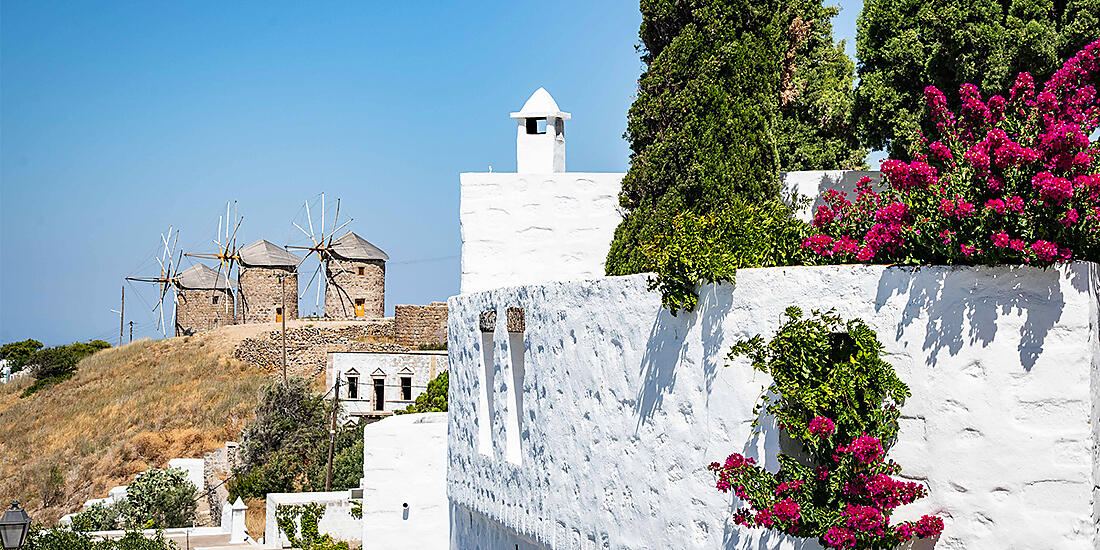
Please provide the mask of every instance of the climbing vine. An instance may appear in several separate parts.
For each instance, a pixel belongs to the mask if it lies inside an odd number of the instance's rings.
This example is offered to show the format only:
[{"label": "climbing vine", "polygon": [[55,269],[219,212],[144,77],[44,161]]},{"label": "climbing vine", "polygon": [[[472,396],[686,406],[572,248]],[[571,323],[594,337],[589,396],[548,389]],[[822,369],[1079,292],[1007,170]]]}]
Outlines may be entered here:
[{"label": "climbing vine", "polygon": [[890,524],[890,517],[895,509],[927,495],[924,485],[895,479],[902,467],[885,455],[897,438],[899,407],[910,394],[908,387],[881,357],[882,347],[874,332],[861,320],[844,320],[830,312],[813,312],[808,318],[794,306],[785,311],[785,320],[772,340],[766,343],[760,336],[735,344],[728,357],[748,356],[754,369],[769,374],[774,381],[756,408],[757,416],[764,411],[775,418],[780,429],[802,446],[803,456],[778,454],[779,471],[773,474],[741,454],[731,454],[722,465],[716,461],[707,468],[716,474],[716,488],[723,492],[733,491],[745,505],[734,513],[735,524],[768,528],[798,537],[815,538],[827,548],[868,550],[887,549],[914,538],[937,537],[945,526],[941,517],[926,515],[917,520]]},{"label": "climbing vine", "polygon": [[320,534],[318,528],[318,522],[325,512],[325,507],[320,504],[312,503],[308,504],[280,506],[276,508],[276,521],[279,528],[287,537],[292,546],[304,550],[349,550],[347,542],[335,541],[327,534]]}]

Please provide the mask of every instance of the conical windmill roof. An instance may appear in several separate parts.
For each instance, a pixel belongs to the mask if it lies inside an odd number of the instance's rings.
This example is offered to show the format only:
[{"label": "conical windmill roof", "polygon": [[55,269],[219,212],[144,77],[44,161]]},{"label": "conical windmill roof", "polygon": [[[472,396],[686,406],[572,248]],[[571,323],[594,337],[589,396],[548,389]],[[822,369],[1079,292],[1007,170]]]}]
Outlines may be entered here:
[{"label": "conical windmill roof", "polygon": [[383,251],[377,247],[351,231],[349,231],[332,242],[331,246],[334,254],[342,258],[354,260],[380,260],[384,261],[389,260],[389,256]]},{"label": "conical windmill roof", "polygon": [[513,112],[510,116],[515,119],[538,118],[554,118],[569,119],[571,114],[561,110],[556,102],[548,92],[540,86],[529,98],[525,103],[519,112]]},{"label": "conical windmill roof", "polygon": [[236,285],[236,281],[228,278],[224,272],[219,274],[217,271],[203,264],[197,264],[180,273],[177,279],[178,286],[183,289],[200,290],[227,290]]},{"label": "conical windmill roof", "polygon": [[296,267],[301,262],[301,258],[268,241],[262,239],[242,248],[239,253],[240,263],[245,266],[256,267]]}]

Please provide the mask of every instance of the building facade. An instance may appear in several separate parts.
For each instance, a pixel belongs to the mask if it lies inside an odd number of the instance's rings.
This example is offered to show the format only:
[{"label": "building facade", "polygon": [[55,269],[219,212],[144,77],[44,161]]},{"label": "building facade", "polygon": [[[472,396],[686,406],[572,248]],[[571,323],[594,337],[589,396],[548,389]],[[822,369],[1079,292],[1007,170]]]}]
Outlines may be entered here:
[{"label": "building facade", "polygon": [[297,265],[301,262],[301,258],[270,242],[262,239],[241,249],[239,253],[238,292],[238,318],[241,323],[262,323],[282,321],[284,316],[289,320],[298,319],[298,288]]},{"label": "building facade", "polygon": [[175,283],[176,294],[175,317],[175,336],[189,335],[223,326],[236,324],[233,286],[236,282],[202,263],[181,272]]},{"label": "building facade", "polygon": [[385,263],[389,258],[385,252],[350,231],[334,241],[325,261],[326,286],[325,291],[325,317],[329,319],[344,320],[383,317],[385,304]]},{"label": "building facade", "polygon": [[329,352],[326,368],[326,385],[330,388],[340,379],[340,402],[343,410],[349,417],[379,417],[392,415],[395,410],[404,409],[426,390],[429,381],[448,368],[447,351],[411,351],[407,352]]}]

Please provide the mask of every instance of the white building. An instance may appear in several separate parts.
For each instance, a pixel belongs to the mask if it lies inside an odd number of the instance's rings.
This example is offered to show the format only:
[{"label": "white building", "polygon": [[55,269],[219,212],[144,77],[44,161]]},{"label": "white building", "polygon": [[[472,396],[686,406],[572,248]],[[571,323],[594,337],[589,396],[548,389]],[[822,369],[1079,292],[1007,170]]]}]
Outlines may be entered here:
[{"label": "white building", "polygon": [[[701,287],[697,310],[671,316],[647,285],[647,276],[603,277],[603,260],[619,217],[615,210],[619,174],[564,173],[564,114],[537,92],[528,116],[537,122],[530,141],[523,109],[519,112],[518,174],[462,174],[462,295],[449,299],[448,335],[450,372],[447,485],[450,515],[450,549],[459,550],[612,548],[621,549],[814,549],[817,543],[735,526],[730,515],[739,504],[734,497],[717,492],[706,465],[733,452],[745,453],[775,471],[782,438],[772,419],[764,415],[759,433],[752,432],[753,407],[770,380],[739,360],[726,365],[730,345],[743,338],[774,334],[785,306],[834,310],[843,317],[860,317],[875,329],[890,361],[914,393],[903,407],[899,439],[890,456],[903,466],[905,476],[925,482],[930,496],[897,510],[895,521],[935,512],[947,525],[939,540],[918,542],[920,549],[1100,549],[1100,383],[1100,266],[1084,262],[1047,270],[1024,267],[952,267],[822,266],[738,270],[736,283]],[[862,174],[831,172],[785,173],[787,187],[808,195],[835,184],[852,185]],[[539,118],[555,128],[541,138]]]},{"label": "white building", "polygon": [[326,385],[330,388],[340,379],[340,402],[344,412],[351,417],[376,417],[389,416],[396,410],[403,409],[414,402],[427,388],[429,381],[447,369],[447,351],[411,351],[401,352],[329,352],[326,369]]}]

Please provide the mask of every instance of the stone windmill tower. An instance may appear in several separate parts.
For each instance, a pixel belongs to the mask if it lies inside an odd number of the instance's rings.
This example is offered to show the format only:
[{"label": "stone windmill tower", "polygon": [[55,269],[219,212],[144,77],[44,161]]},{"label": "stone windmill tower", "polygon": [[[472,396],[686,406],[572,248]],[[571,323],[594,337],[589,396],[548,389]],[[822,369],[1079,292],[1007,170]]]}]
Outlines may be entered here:
[{"label": "stone windmill tower", "polygon": [[385,263],[389,258],[385,252],[356,234],[349,231],[332,242],[326,261],[325,317],[333,319],[375,318],[384,316],[385,290]]},{"label": "stone windmill tower", "polygon": [[175,316],[176,336],[187,335],[228,325],[235,324],[235,313],[233,287],[235,282],[224,274],[203,264],[197,264],[180,273],[175,280],[177,302]]},{"label": "stone windmill tower", "polygon": [[298,287],[297,266],[303,261],[299,257],[268,241],[262,239],[240,249],[238,253],[238,316],[242,323],[281,322],[284,316],[289,320],[298,319]]}]

